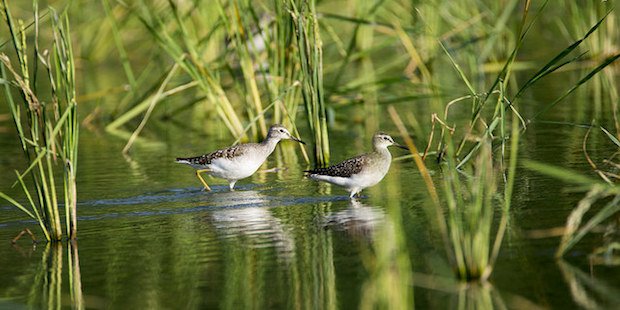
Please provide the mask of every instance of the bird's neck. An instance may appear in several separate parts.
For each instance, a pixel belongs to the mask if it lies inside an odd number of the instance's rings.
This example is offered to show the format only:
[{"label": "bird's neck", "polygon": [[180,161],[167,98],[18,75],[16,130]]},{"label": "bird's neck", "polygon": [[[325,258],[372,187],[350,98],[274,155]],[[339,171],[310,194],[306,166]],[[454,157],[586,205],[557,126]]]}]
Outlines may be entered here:
[{"label": "bird's neck", "polygon": [[375,153],[381,157],[391,159],[391,154],[388,149],[387,147],[381,147],[373,146],[373,149],[374,153]]},{"label": "bird's neck", "polygon": [[273,152],[273,151],[278,143],[279,141],[279,139],[268,136],[267,137],[266,139],[259,143],[261,146],[262,147],[270,151],[269,152],[269,153]]},{"label": "bird's neck", "polygon": [[387,146],[381,145],[373,145],[373,148],[374,152],[380,153],[387,152],[389,153]]}]

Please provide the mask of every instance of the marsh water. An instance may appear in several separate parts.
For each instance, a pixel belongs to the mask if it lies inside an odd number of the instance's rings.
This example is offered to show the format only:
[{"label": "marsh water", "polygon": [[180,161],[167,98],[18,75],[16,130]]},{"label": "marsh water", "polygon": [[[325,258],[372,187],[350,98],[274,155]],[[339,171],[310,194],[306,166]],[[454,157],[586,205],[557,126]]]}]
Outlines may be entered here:
[{"label": "marsh water", "polygon": [[[233,192],[223,180],[205,177],[213,191],[204,191],[192,168],[173,163],[175,157],[199,155],[231,144],[234,140],[214,117],[204,123],[189,110],[167,119],[152,119],[128,154],[121,153],[131,131],[137,127],[138,120],[115,132],[104,131],[106,119],[83,124],[80,134],[78,172],[78,241],[46,244],[37,223],[4,200],[0,200],[0,309],[44,309],[67,308],[114,309],[354,309],[370,307],[404,309],[620,309],[620,269],[617,255],[592,254],[618,240],[600,228],[589,234],[560,261],[554,257],[568,215],[585,195],[583,190],[519,166],[506,233],[490,281],[467,283],[456,280],[445,253],[426,186],[412,159],[402,149],[392,148],[394,161],[385,179],[352,201],[343,189],[303,178],[303,170],[308,168],[296,143],[283,140],[258,173],[238,182]],[[600,91],[588,83],[525,129],[520,139],[519,160],[530,159],[568,169],[597,179],[583,152],[582,141],[592,120],[613,132],[613,116],[608,112],[610,103],[600,97]],[[378,113],[368,113],[362,104],[328,105],[337,110],[329,128],[332,163],[369,151],[372,123],[391,134],[397,142],[404,142],[382,103],[371,107]],[[0,104],[0,190],[24,202],[24,196],[14,184],[14,170],[22,171],[27,167],[4,102]],[[573,68],[546,78],[529,90],[519,103],[519,111],[526,119],[544,108],[590,71]],[[82,68],[81,88],[88,94],[120,86],[121,64],[114,68]],[[428,103],[424,98],[393,104],[404,117],[413,114],[427,135],[413,137],[419,150],[425,149],[431,125]],[[591,161],[617,174],[613,169],[603,164],[618,148],[595,126],[586,144]],[[443,174],[433,155],[424,161],[440,190]],[[466,123],[472,108],[465,103],[454,107],[452,119]],[[539,37],[537,43],[523,47],[525,55],[535,55],[553,44]],[[40,240],[34,244],[24,235],[15,245],[9,242],[26,227]],[[461,83],[450,64],[439,75],[451,81],[445,85]],[[98,107],[94,100],[79,104],[84,117]],[[301,140],[309,140],[311,135],[303,121],[298,121]],[[187,98],[172,98],[160,110],[182,105]],[[542,63],[558,52],[557,48],[536,60]],[[515,77],[522,83],[533,73],[524,71]],[[393,94],[377,91],[379,101]],[[468,93],[460,90],[444,102]],[[404,82],[392,88],[412,87]],[[493,226],[495,230],[500,216],[499,209]]]},{"label": "marsh water", "polygon": [[[261,169],[282,168],[275,172],[262,172],[240,182],[232,193],[223,180],[207,178],[214,191],[204,192],[192,168],[172,163],[176,156],[198,155],[230,143],[228,135],[202,132],[163,122],[125,157],[120,152],[126,140],[94,130],[83,129],[80,142],[79,179],[79,237],[75,243],[33,244],[25,236],[14,246],[8,242],[26,227],[42,238],[36,224],[6,202],[0,203],[0,275],[0,309],[72,307],[78,298],[84,307],[98,309],[178,309],[201,308],[243,309],[291,308],[314,309],[336,308],[355,309],[374,302],[373,298],[392,298],[389,291],[412,295],[416,308],[522,309],[549,308],[611,309],[620,306],[620,270],[617,263],[592,259],[590,253],[605,243],[601,233],[588,236],[560,262],[553,258],[560,238],[553,234],[534,238],[532,232],[560,227],[584,194],[553,179],[519,167],[508,232],[489,283],[464,285],[455,280],[434,224],[424,183],[411,158],[395,160],[386,178],[378,185],[364,191],[362,197],[351,201],[344,190],[302,178],[306,166],[295,142],[284,141]],[[522,135],[520,156],[592,174],[580,147],[586,128],[542,123],[533,125]],[[363,125],[353,122],[330,130],[334,162],[369,150],[369,135]],[[0,135],[2,177],[0,189],[10,188],[12,170],[24,166],[16,138],[6,122]],[[594,160],[602,160],[614,146],[602,135],[593,135],[588,143]],[[549,120],[575,120],[576,111],[564,105],[550,115]],[[434,158],[425,161],[435,178],[442,177]],[[393,253],[405,253],[406,264],[389,264]],[[402,141],[391,123],[381,121],[398,141]],[[398,158],[406,153],[396,148],[391,151]],[[406,280],[401,288],[393,286],[401,279]],[[545,102],[529,102],[542,107]],[[419,149],[427,141],[417,141]]]}]

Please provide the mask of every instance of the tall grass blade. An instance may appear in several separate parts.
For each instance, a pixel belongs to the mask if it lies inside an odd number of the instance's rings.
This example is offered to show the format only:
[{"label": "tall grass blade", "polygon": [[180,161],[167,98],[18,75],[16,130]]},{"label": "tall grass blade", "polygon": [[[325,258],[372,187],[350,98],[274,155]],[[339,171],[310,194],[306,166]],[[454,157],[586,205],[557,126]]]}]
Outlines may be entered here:
[{"label": "tall grass blade", "polygon": [[513,117],[512,126],[510,152],[510,156],[508,166],[508,174],[505,181],[503,202],[502,215],[498,229],[489,259],[489,264],[482,274],[481,278],[485,280],[489,278],[495,265],[506,230],[508,225],[509,213],[511,206],[513,192],[516,175],[520,135],[519,128],[519,123]]},{"label": "tall grass blade", "polygon": [[[51,53],[40,54],[39,44],[39,32],[38,1],[34,1],[33,8],[35,21],[34,52],[32,70],[28,62],[26,34],[23,26],[16,28],[8,7],[6,0],[2,0],[2,6],[8,26],[12,35],[12,39],[20,69],[14,69],[8,56],[0,54],[2,76],[7,82],[4,89],[7,101],[22,147],[23,152],[29,166],[23,174],[17,173],[18,180],[35,215],[13,199],[3,194],[0,196],[6,199],[30,216],[36,218],[48,241],[59,241],[62,237],[62,228],[59,208],[58,187],[55,181],[58,170],[63,170],[63,188],[65,224],[68,237],[74,240],[77,230],[77,199],[75,178],[77,159],[78,128],[75,86],[75,70],[69,32],[68,17],[59,15],[53,8],[49,7],[52,44]],[[37,199],[35,203],[23,179],[29,173],[32,177]],[[49,95],[39,91],[38,83],[49,83]],[[36,74],[38,66],[42,66],[47,75],[39,79]],[[9,84],[20,91],[20,96],[14,99]],[[49,101],[39,101],[39,97],[49,99]],[[8,70],[12,75],[12,81],[7,75]]]},{"label": "tall grass blade", "polygon": [[594,185],[600,183],[599,180],[591,178],[575,172],[566,169],[553,166],[545,164],[530,160],[523,160],[522,164],[525,168],[545,174],[569,183],[585,186],[589,186]]},{"label": "tall grass blade", "polygon": [[[152,36],[163,50],[197,83],[199,87],[206,95],[206,102],[213,105],[220,119],[230,131],[233,136],[237,136],[242,132],[243,128],[240,118],[237,114],[225,92],[214,74],[206,65],[202,64],[198,49],[195,40],[190,39],[191,37],[176,4],[172,1],[167,2],[173,15],[173,20],[176,24],[183,44],[182,46],[168,31],[168,28],[164,21],[155,16],[151,17],[146,15],[150,9],[141,3],[142,7],[134,8],[128,7]],[[115,128],[108,127],[105,129],[110,130]]]},{"label": "tall grass blade", "polygon": [[608,137],[617,147],[620,147],[620,142],[617,137],[612,134],[604,128],[601,126],[600,128]]},{"label": "tall grass blade", "polygon": [[584,77],[575,85],[558,98],[548,105],[542,110],[535,114],[530,120],[534,120],[556,105],[578,88],[589,80],[600,71],[612,63],[616,61],[620,57],[620,53],[608,58],[602,63]]},{"label": "tall grass blade", "polygon": [[587,223],[580,228],[580,224],[586,212],[591,209],[594,202],[608,195],[603,188],[594,187],[579,203],[567,219],[566,229],[561,241],[560,245],[555,255],[557,259],[561,257],[577,243],[588,233],[592,231],[594,227],[613,215],[620,211],[620,195],[616,195],[613,200],[606,204],[601,210],[597,211],[595,215],[590,218]]},{"label": "tall grass blade", "polygon": [[18,202],[13,199],[9,196],[1,192],[0,193],[0,197],[6,200],[18,208],[32,218],[35,219],[35,217],[28,209]]},{"label": "tall grass blade", "polygon": [[438,42],[443,51],[446,55],[461,79],[465,84],[469,90],[471,95],[476,95],[476,92],[473,87],[471,83],[463,71],[460,66],[455,60],[445,46],[441,40],[438,41]]},{"label": "tall grass blade", "polygon": [[[231,13],[226,13],[222,2],[219,2],[222,19],[228,30],[229,34],[234,35],[236,42],[235,50],[239,59],[244,78],[243,80],[246,84],[246,91],[250,93],[251,106],[253,107],[253,113],[262,114],[262,105],[254,71],[255,64],[251,56],[248,46],[253,43],[249,39],[252,33],[245,28],[239,9],[239,4],[237,0],[232,0],[229,4]],[[258,117],[258,123],[261,135],[265,137],[267,133],[267,128],[264,116]]]},{"label": "tall grass blade", "polygon": [[[375,0],[371,7],[368,10],[368,12],[364,12],[364,17],[367,19],[363,21],[361,19],[353,18],[346,18],[347,21],[355,23],[355,26],[352,32],[350,41],[346,51],[345,52],[345,56],[342,60],[337,72],[331,84],[336,86],[340,84],[340,80],[344,72],[346,67],[351,63],[351,59],[354,49],[356,45],[356,40],[358,36],[359,29],[362,24],[371,24],[367,20],[373,18],[377,13],[379,8],[386,0]],[[338,16],[334,15],[330,15],[330,17],[337,18],[345,18]]]},{"label": "tall grass blade", "polygon": [[128,57],[127,53],[121,38],[120,30],[113,15],[112,9],[110,6],[109,0],[103,0],[102,3],[108,20],[112,27],[112,32],[117,49],[119,53],[124,71],[128,81],[131,86],[131,91],[135,92],[137,88],[137,82],[130,63]]},{"label": "tall grass blade", "polygon": [[449,236],[448,229],[439,198],[437,191],[429,172],[420,156],[416,146],[407,131],[402,121],[393,106],[389,106],[388,109],[390,116],[398,128],[402,136],[414,159],[416,166],[422,175],[433,204],[434,205],[440,233],[442,237],[446,252],[451,263],[454,264],[456,259],[455,254],[449,246]]},{"label": "tall grass blade", "polygon": [[313,140],[315,147],[315,158],[318,166],[323,166],[329,163],[329,140],[327,127],[326,106],[324,98],[323,83],[323,65],[322,44],[319,32],[319,22],[316,13],[315,0],[306,1],[302,1],[300,8],[294,0],[288,0],[289,11],[292,15],[294,21],[296,33],[296,41],[298,46],[299,60],[301,66],[302,82],[302,95],[306,110],[308,124],[313,134]]},{"label": "tall grass blade", "polygon": [[[610,184],[600,180],[591,178],[572,171],[561,168],[532,161],[525,161],[524,166],[528,169],[559,179],[565,182],[578,185],[589,191],[586,195],[578,204],[568,217],[564,233],[559,247],[555,255],[559,258],[566,254],[569,250],[597,225],[609,218],[620,210],[620,187],[614,184]],[[595,202],[612,195],[615,197],[601,209],[591,216],[587,223],[580,227],[582,221],[586,214],[592,207]]]},{"label": "tall grass blade", "polygon": [[545,0],[536,14],[530,23],[526,25],[527,18],[529,15],[529,9],[531,4],[531,0],[526,0],[524,10],[518,32],[518,37],[515,48],[514,48],[501,70],[498,74],[491,86],[480,101],[480,103],[476,110],[473,114],[471,118],[470,124],[474,124],[479,117],[483,107],[490,96],[497,87],[497,86],[503,79],[506,84],[509,79],[512,66],[518,52],[522,46],[529,31],[536,21],[543,13],[549,1],[550,0]]},{"label": "tall grass blade", "polygon": [[513,101],[521,96],[523,92],[538,80],[543,77],[553,72],[563,66],[580,58],[584,53],[568,61],[562,63],[558,65],[555,65],[558,63],[577,48],[587,38],[596,31],[609,14],[611,12],[607,12],[580,40],[578,40],[562,51],[546,64],[537,72],[522,86],[514,97]]},{"label": "tall grass blade", "polygon": [[151,114],[163,92],[165,88],[168,84],[170,80],[175,73],[178,67],[178,63],[176,63],[169,72],[156,93],[150,101],[149,106],[145,114],[143,119],[133,133],[125,146],[122,151],[123,155],[127,153],[133,144],[135,140],[142,130],[146,124]]}]

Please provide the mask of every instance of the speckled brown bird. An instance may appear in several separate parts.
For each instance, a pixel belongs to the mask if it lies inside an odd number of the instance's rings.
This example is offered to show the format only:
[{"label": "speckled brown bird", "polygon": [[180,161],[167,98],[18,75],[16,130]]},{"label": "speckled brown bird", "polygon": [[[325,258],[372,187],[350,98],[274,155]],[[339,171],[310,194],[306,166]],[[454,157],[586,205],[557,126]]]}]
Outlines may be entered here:
[{"label": "speckled brown bird", "polygon": [[282,125],[276,124],[271,126],[265,139],[259,143],[253,143],[243,144],[226,147],[198,157],[176,158],[176,163],[186,164],[197,169],[196,174],[206,189],[211,190],[200,174],[205,172],[212,176],[228,180],[230,190],[233,190],[235,183],[239,180],[251,176],[263,163],[266,159],[274,150],[279,141],[283,139],[290,139],[305,144],[304,142],[292,136],[288,130]]},{"label": "speckled brown bird", "polygon": [[372,139],[373,143],[373,151],[341,162],[329,167],[307,170],[306,177],[316,180],[326,182],[343,187],[350,192],[350,198],[359,193],[365,188],[373,186],[380,182],[387,173],[390,166],[392,157],[388,149],[389,146],[396,146],[408,150],[408,148],[397,143],[385,132],[379,131],[374,134]]}]

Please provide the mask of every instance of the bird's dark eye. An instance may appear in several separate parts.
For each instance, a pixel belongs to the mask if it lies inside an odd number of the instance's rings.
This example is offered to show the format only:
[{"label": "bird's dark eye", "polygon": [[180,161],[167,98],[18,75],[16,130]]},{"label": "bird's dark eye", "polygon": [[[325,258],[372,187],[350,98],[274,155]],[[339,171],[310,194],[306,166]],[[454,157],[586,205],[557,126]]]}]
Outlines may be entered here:
[{"label": "bird's dark eye", "polygon": [[279,130],[281,131],[279,132],[284,133],[284,130],[282,129]]},{"label": "bird's dark eye", "polygon": [[389,140],[389,138],[387,137],[383,137],[384,140]]}]

